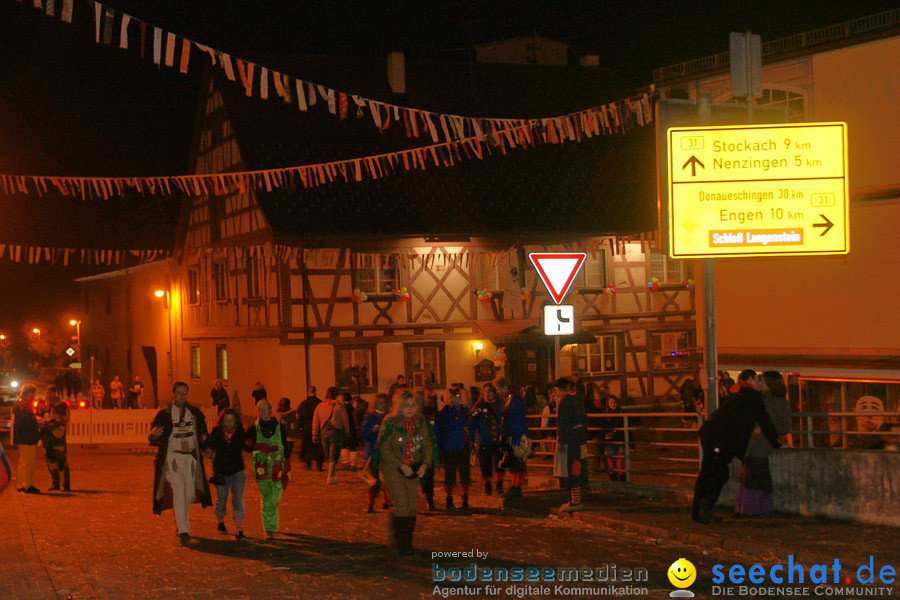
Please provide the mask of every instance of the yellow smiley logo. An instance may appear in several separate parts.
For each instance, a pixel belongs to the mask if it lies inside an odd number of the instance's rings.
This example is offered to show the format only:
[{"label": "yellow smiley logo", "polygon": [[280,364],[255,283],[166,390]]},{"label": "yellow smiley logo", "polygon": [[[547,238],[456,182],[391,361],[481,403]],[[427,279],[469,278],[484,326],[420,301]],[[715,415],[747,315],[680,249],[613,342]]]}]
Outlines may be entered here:
[{"label": "yellow smiley logo", "polygon": [[695,566],[689,561],[683,558],[678,558],[669,568],[667,572],[668,578],[671,584],[677,588],[687,588],[694,583],[697,573]]}]

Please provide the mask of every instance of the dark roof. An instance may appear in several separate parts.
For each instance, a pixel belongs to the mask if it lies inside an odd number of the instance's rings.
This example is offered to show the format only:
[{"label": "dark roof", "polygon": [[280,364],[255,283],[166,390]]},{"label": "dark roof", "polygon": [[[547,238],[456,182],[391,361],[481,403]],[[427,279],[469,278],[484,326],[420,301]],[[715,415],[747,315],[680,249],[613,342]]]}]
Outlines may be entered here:
[{"label": "dark roof", "polygon": [[[256,193],[276,237],[313,245],[324,236],[400,236],[524,234],[573,234],[630,233],[654,229],[656,221],[655,136],[653,125],[630,129],[625,133],[527,149],[492,150],[492,156],[459,161],[455,166],[412,171],[400,170],[381,179]],[[376,100],[469,116],[514,117],[554,116],[619,100],[627,95],[619,82],[604,70],[585,68],[537,67],[514,65],[475,65],[469,73],[467,64],[407,64],[407,96],[393,99],[387,87],[385,60],[370,62],[319,57],[305,60],[287,73],[322,79],[323,85],[357,91]],[[367,109],[358,119],[353,101],[346,121],[328,113],[323,100],[304,114],[293,104],[247,97],[241,86],[219,75],[215,78],[247,169],[275,168],[355,158],[432,144],[428,134],[411,141],[397,122],[379,133]]]}]

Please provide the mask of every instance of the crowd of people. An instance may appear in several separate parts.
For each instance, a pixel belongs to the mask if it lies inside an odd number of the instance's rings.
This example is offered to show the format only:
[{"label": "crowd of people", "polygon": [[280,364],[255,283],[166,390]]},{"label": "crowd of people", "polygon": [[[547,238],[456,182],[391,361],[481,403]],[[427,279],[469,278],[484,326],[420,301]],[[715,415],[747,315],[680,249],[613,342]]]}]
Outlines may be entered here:
[{"label": "crowd of people", "polygon": [[[561,511],[582,510],[581,492],[588,479],[588,442],[594,440],[601,451],[601,467],[612,480],[626,481],[624,463],[625,437],[619,400],[605,384],[581,384],[577,377],[557,379],[549,390],[543,409],[533,388],[515,391],[506,377],[473,389],[454,383],[443,397],[432,391],[412,391],[401,374],[387,392],[378,394],[372,403],[331,386],[320,401],[315,385],[308,388],[306,397],[295,410],[287,397],[272,405],[262,382],[257,382],[251,395],[256,403],[256,420],[246,428],[221,379],[216,381],[209,394],[218,416],[210,431],[201,408],[188,402],[188,385],[180,382],[173,385],[171,404],[158,411],[151,425],[149,440],[156,447],[153,511],[174,510],[177,531],[185,545],[190,539],[189,509],[191,504],[212,505],[210,483],[216,488],[218,530],[228,535],[225,519],[230,498],[236,538],[243,539],[245,472],[245,454],[250,455],[251,472],[260,493],[263,528],[269,540],[278,532],[280,499],[289,484],[293,449],[307,469],[327,470],[324,482],[336,485],[340,464],[357,473],[367,484],[365,510],[372,514],[380,494],[383,509],[391,508],[392,535],[401,555],[410,551],[416,523],[416,500],[421,493],[431,511],[435,509],[435,472],[443,469],[444,507],[449,511],[468,511],[473,467],[478,466],[484,496],[503,495],[505,505],[516,506],[527,480],[526,459],[532,454],[532,440],[547,436],[553,460],[553,473],[571,496]],[[694,495],[692,519],[705,524],[718,520],[711,511],[729,477],[729,463],[736,457],[742,461],[735,513],[744,517],[774,511],[768,455],[785,442],[790,430],[790,407],[783,375],[771,370],[758,375],[748,368],[728,387],[719,407],[699,429],[702,460]],[[53,490],[71,490],[65,439],[71,412],[55,386],[48,387],[45,398],[36,400],[36,386],[26,383],[15,406],[14,438],[19,448],[18,491],[25,493],[40,493],[34,482],[39,444],[43,445]],[[127,391],[116,376],[111,383],[109,397],[125,407],[139,406],[143,388],[138,377]],[[698,392],[682,385],[682,402],[697,400]],[[529,428],[527,414],[541,414],[540,427]],[[212,476],[207,480],[203,457],[212,459]]]},{"label": "crowd of people", "polygon": [[109,383],[109,389],[104,388],[99,378],[94,379],[89,391],[92,409],[138,409],[143,408],[144,385],[139,376],[134,377],[128,388],[125,388],[125,384],[117,374]]},{"label": "crowd of people", "polygon": [[[219,415],[210,432],[201,409],[187,402],[188,384],[178,383],[172,389],[172,404],[158,412],[151,426],[150,443],[158,447],[154,483],[154,513],[173,508],[178,532],[184,544],[190,542],[189,506],[197,501],[204,506],[212,505],[209,483],[217,489],[216,513],[219,531],[230,533],[225,523],[230,498],[235,537],[243,539],[245,471],[244,455],[249,452],[251,473],[260,491],[263,527],[269,540],[278,532],[278,507],[282,493],[289,485],[293,446],[298,445],[297,458],[309,469],[325,470],[324,484],[337,484],[339,466],[343,464],[367,483],[365,510],[373,513],[380,495],[383,509],[391,508],[392,536],[401,555],[410,551],[416,523],[416,500],[421,493],[431,511],[435,509],[435,472],[443,469],[444,507],[449,511],[468,511],[473,465],[480,470],[484,496],[502,495],[505,504],[516,505],[526,484],[526,459],[531,451],[526,402],[505,377],[472,391],[459,384],[452,385],[445,396],[428,391],[411,391],[401,375],[387,393],[378,394],[372,403],[330,386],[321,401],[314,386],[308,387],[307,396],[294,410],[288,398],[282,398],[274,409],[261,382],[254,385],[257,419],[246,430],[219,380],[209,394]],[[549,393],[560,414],[556,448],[566,456],[559,480],[573,494],[562,510],[581,510],[580,491],[588,479],[584,447],[588,434],[586,403],[571,380],[559,379]],[[212,459],[212,476],[207,480],[202,456]]]}]

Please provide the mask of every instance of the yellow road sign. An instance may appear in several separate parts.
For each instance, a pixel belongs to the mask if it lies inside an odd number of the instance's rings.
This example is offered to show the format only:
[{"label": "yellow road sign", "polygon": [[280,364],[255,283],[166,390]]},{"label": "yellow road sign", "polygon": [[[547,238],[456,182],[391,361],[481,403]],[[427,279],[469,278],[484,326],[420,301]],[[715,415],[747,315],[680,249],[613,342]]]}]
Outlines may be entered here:
[{"label": "yellow road sign", "polygon": [[842,122],[766,125],[689,127],[675,127],[668,130],[669,214],[669,253],[674,258],[741,256],[845,254],[849,252],[849,193],[847,167],[847,124]]}]

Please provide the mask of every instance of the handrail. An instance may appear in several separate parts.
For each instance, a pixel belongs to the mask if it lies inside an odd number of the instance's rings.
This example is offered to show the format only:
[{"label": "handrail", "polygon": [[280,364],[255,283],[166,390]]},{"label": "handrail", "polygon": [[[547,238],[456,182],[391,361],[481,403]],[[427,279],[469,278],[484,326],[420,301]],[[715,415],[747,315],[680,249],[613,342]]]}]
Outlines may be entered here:
[{"label": "handrail", "polygon": [[[703,418],[695,412],[619,412],[615,413],[588,413],[588,453],[586,459],[599,459],[602,467],[608,457],[618,455],[622,465],[619,471],[624,473],[624,482],[632,482],[632,474],[651,475],[670,475],[676,477],[695,476],[699,462],[699,446],[696,435]],[[557,414],[532,413],[525,416],[529,421],[529,429],[535,437],[533,441],[534,455],[544,461],[529,461],[529,467],[540,469],[554,468],[553,461],[546,462],[546,458],[555,456]],[[673,427],[668,423],[661,423],[659,428],[647,422],[651,419],[677,420],[685,424],[680,428]],[[621,432],[622,440],[606,440],[592,435],[612,431]],[[686,441],[674,441],[679,434],[690,436]],[[685,450],[698,452],[694,457],[684,457]],[[647,435],[660,434],[662,438],[645,439]],[[611,455],[607,453],[611,447],[619,449]],[[641,463],[642,468],[635,468],[636,463]],[[693,467],[685,464],[692,463]]]},{"label": "handrail", "polygon": [[[900,9],[894,9],[884,12],[765,42],[761,46],[761,55],[766,58],[827,44],[843,39],[851,38],[900,25]],[[725,52],[658,68],[651,71],[654,84],[729,67],[730,61],[730,52]]]},{"label": "handrail", "polygon": [[[667,475],[682,477],[686,475],[686,463],[699,464],[702,460],[702,451],[697,434],[704,421],[703,416],[694,412],[622,412],[618,413],[588,413],[589,454],[585,458],[598,458],[602,461],[610,448],[620,448],[618,454],[624,461],[625,480],[630,483],[633,475]],[[846,436],[845,440],[854,436],[863,439],[890,436],[886,441],[889,449],[894,447],[893,437],[900,446],[900,423],[890,423],[893,418],[900,417],[900,411],[888,412],[862,411],[828,412],[801,411],[792,413],[791,418],[795,425],[790,431],[795,440],[806,439],[805,447],[815,448],[814,435]],[[553,468],[553,462],[547,463],[545,458],[555,456],[557,414],[528,414],[529,429],[534,437],[534,454],[545,462],[530,461],[529,465],[538,468]],[[813,428],[814,418],[876,417],[885,419],[890,426],[887,431],[845,430]],[[611,431],[621,432],[622,440],[599,439],[591,434]],[[690,425],[679,428],[664,422],[654,426],[650,419],[679,420]],[[696,449],[696,458],[683,456],[686,449]],[[635,462],[648,467],[656,462],[657,469],[635,468]],[[799,430],[796,426],[797,418],[804,424]]]}]

